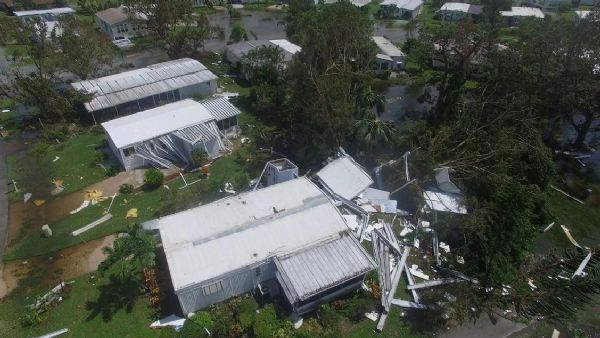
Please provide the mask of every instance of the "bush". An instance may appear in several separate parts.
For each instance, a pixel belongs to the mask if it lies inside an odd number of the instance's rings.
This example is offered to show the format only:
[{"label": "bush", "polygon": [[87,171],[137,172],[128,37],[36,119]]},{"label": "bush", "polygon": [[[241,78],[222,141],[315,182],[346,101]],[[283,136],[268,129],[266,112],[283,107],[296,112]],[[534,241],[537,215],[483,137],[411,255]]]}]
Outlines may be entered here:
[{"label": "bush", "polygon": [[118,169],[120,168],[114,165],[112,165],[108,167],[105,173],[106,178],[107,177],[111,177],[114,176],[118,174],[120,170]]},{"label": "bush", "polygon": [[43,130],[42,135],[41,135],[43,139],[50,143],[56,143],[56,141],[62,142],[66,140],[68,136],[68,131],[67,127],[62,126],[64,127],[52,128],[47,128]]},{"label": "bush", "polygon": [[208,155],[203,149],[197,148],[192,151],[191,154],[190,160],[190,164],[195,167],[199,167],[205,164],[208,160]]},{"label": "bush", "polygon": [[42,156],[47,154],[50,148],[48,144],[41,142],[36,142],[36,143],[32,145],[29,151],[30,154],[36,157],[42,157]]},{"label": "bush", "polygon": [[156,188],[162,185],[162,184],[164,180],[164,175],[160,170],[153,168],[152,169],[148,169],[144,174],[144,183],[147,185],[152,188]]},{"label": "bush", "polygon": [[178,338],[202,338],[209,337],[203,326],[202,326],[195,322],[191,320],[186,320],[183,326],[177,335]]},{"label": "bush", "polygon": [[269,304],[258,313],[256,314],[253,327],[254,336],[257,338],[272,338],[279,325],[273,305]]},{"label": "bush", "polygon": [[21,323],[23,327],[30,327],[37,326],[42,323],[43,319],[42,315],[37,312],[37,310],[28,310],[23,316],[21,319]]},{"label": "bush", "polygon": [[258,305],[254,299],[250,297],[241,300],[237,306],[235,310],[236,315],[239,322],[242,328],[246,331],[251,330],[252,326]]},{"label": "bush", "polygon": [[369,298],[357,295],[352,298],[347,300],[344,304],[343,308],[340,312],[346,317],[355,322],[361,321],[364,317],[364,314],[373,310],[373,304],[374,300]]},{"label": "bush", "polygon": [[204,328],[209,329],[207,330],[212,331],[214,324],[211,314],[205,311],[200,311],[192,316],[190,319],[192,321]]},{"label": "bush", "polygon": [[126,184],[121,184],[119,188],[119,193],[124,194],[130,194],[132,193],[134,188],[133,185],[124,183]]}]

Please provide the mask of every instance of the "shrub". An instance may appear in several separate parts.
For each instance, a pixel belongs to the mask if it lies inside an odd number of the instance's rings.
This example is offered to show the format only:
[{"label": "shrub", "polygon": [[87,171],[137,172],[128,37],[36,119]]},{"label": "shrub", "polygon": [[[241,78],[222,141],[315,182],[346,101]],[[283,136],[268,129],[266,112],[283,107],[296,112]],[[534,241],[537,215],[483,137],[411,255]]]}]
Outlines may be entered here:
[{"label": "shrub", "polygon": [[112,165],[108,167],[105,173],[106,178],[107,177],[111,177],[114,176],[118,174],[120,170],[118,169],[120,168],[114,165]]},{"label": "shrub", "polygon": [[199,148],[195,149],[191,152],[190,160],[190,164],[195,167],[199,167],[203,165],[207,162],[208,158],[208,154],[202,149]]},{"label": "shrub", "polygon": [[132,184],[130,184],[124,183],[126,184],[121,184],[119,188],[119,193],[124,194],[130,194],[132,193],[134,188]]},{"label": "shrub", "polygon": [[205,311],[201,311],[191,316],[190,320],[196,323],[202,327],[207,329],[210,331],[212,331],[214,324],[211,314]]},{"label": "shrub", "polygon": [[94,166],[95,166],[100,163],[100,164],[104,162],[105,155],[103,151],[97,150],[94,154],[94,156],[91,165]]},{"label": "shrub", "polygon": [[241,300],[237,306],[235,310],[238,320],[242,328],[246,331],[251,330],[252,326],[258,305],[254,299],[250,297]]},{"label": "shrub", "polygon": [[37,326],[42,323],[43,319],[42,315],[35,310],[29,310],[22,316],[21,321],[22,326],[27,327]]},{"label": "shrub", "polygon": [[144,183],[148,185],[148,186],[152,188],[156,188],[162,185],[164,179],[164,175],[160,170],[153,168],[152,169],[148,169],[144,174]]},{"label": "shrub", "polygon": [[33,144],[29,150],[29,153],[36,157],[40,157],[48,153],[49,149],[49,145],[42,142],[37,142]]},{"label": "shrub", "polygon": [[352,298],[347,300],[344,307],[340,312],[346,317],[355,322],[357,322],[363,319],[366,312],[372,311],[373,307],[373,299],[357,295]]},{"label": "shrub", "polygon": [[204,327],[195,322],[191,320],[186,320],[183,326],[177,335],[178,338],[202,338],[209,337],[208,333],[205,331]]},{"label": "shrub", "polygon": [[279,325],[273,305],[269,304],[258,313],[255,316],[253,328],[253,333],[256,338],[272,338]]},{"label": "shrub", "polygon": [[56,141],[62,142],[66,140],[68,135],[68,131],[67,127],[62,126],[64,127],[52,128],[47,128],[43,130],[42,135],[41,135],[43,139],[50,143],[56,143]]}]

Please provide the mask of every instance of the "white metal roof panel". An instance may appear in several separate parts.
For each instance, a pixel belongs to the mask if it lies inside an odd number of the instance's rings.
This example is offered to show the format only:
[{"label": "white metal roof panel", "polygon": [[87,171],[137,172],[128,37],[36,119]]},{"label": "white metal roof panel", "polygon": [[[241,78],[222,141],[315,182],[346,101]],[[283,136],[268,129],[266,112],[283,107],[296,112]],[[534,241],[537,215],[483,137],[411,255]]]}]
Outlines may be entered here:
[{"label": "white metal roof panel", "polygon": [[274,40],[269,40],[269,42],[279,47],[285,51],[293,55],[294,54],[301,51],[301,47],[285,39],[278,39]]},{"label": "white metal roof panel", "polygon": [[51,15],[55,15],[70,14],[75,13],[75,10],[69,7],[62,7],[60,8],[56,8],[37,10],[16,11],[15,10],[14,15],[18,17],[33,16]]},{"label": "white metal roof panel", "polygon": [[405,56],[405,53],[404,53],[397,47],[383,36],[373,36],[372,38],[375,43],[382,52],[384,54],[393,57],[398,57]]},{"label": "white metal roof panel", "polygon": [[158,219],[163,246],[167,259],[173,285],[176,291],[192,285],[207,281],[244,267],[267,260],[279,254],[283,254],[316,244],[348,229],[338,210],[324,194],[308,178],[299,178],[261,189],[222,199],[212,203]]},{"label": "white metal roof panel", "polygon": [[447,2],[442,5],[440,9],[442,11],[454,11],[468,13],[471,5],[466,3],[452,2]]},{"label": "white metal roof panel", "polygon": [[385,0],[380,4],[383,6],[395,6],[402,9],[413,11],[417,9],[421,6],[423,5],[424,1],[422,0]]},{"label": "white metal roof panel", "polygon": [[545,16],[542,10],[538,8],[528,7],[513,7],[512,6],[511,11],[500,11],[501,15],[510,17],[514,16],[521,17],[531,17],[544,18]]},{"label": "white metal roof panel", "polygon": [[94,79],[71,83],[73,89],[94,95],[94,99],[84,105],[88,111],[95,111],[143,98],[169,91],[214,80],[218,77],[198,61],[186,58],[151,65],[142,68]]},{"label": "white metal roof panel", "polygon": [[291,302],[301,301],[321,292],[365,273],[374,269],[376,265],[372,259],[365,251],[354,237],[346,232],[333,240],[291,253],[274,259],[279,273],[278,278]]},{"label": "white metal roof panel", "polygon": [[351,199],[355,197],[374,182],[371,178],[358,163],[357,163],[349,156],[342,156],[329,163],[316,174],[323,184],[324,184],[336,194],[346,199]]},{"label": "white metal roof panel", "polygon": [[467,210],[465,206],[461,195],[447,193],[434,191],[424,191],[423,196],[426,203],[429,208],[437,211],[457,213],[460,214],[467,214]]},{"label": "white metal roof panel", "polygon": [[232,104],[231,104],[228,99],[222,96],[216,96],[200,101],[205,107],[217,121],[219,121],[239,115],[242,112]]},{"label": "white metal roof panel", "polygon": [[208,121],[213,119],[210,113],[203,105],[190,99],[187,99],[130,115],[115,119],[102,123],[102,125],[118,149],[158,137],[187,127]]}]

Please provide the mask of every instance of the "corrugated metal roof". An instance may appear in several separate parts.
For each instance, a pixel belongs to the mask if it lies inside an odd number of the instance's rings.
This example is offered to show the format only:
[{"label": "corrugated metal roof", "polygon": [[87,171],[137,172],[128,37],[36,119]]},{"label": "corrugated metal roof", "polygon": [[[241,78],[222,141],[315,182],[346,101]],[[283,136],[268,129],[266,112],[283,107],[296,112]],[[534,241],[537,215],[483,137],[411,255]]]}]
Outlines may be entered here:
[{"label": "corrugated metal roof", "polygon": [[510,17],[515,17],[513,16],[522,17],[531,17],[544,18],[545,16],[542,10],[538,8],[528,7],[513,7],[512,6],[511,11],[500,11],[501,16]]},{"label": "corrugated metal roof", "polygon": [[217,121],[220,121],[241,114],[240,110],[230,103],[228,99],[222,96],[216,96],[200,101]]},{"label": "corrugated metal roof", "polygon": [[328,198],[308,178],[299,178],[261,189],[222,199],[215,202],[158,219],[163,246],[167,259],[173,286],[176,291],[184,288],[211,280],[233,271],[318,243],[348,229],[340,213]]},{"label": "corrugated metal roof", "polygon": [[93,99],[84,105],[89,112],[116,106],[120,104],[185,87],[207,82],[218,78],[198,61],[187,58],[175,60],[156,64],[143,68],[95,79],[71,83],[72,87],[76,90],[95,95]]},{"label": "corrugated metal roof", "polygon": [[115,8],[110,8],[100,11],[96,13],[96,17],[97,17],[108,24],[111,25],[126,21],[131,17],[132,19],[145,21],[148,20],[147,16],[145,14],[138,12],[133,12],[129,11],[128,7],[122,5]]},{"label": "corrugated metal roof", "polygon": [[398,57],[405,56],[405,53],[404,53],[397,47],[383,36],[373,36],[372,39],[381,51],[386,55],[393,57]]},{"label": "corrugated metal roof", "polygon": [[69,7],[63,7],[59,8],[55,8],[38,10],[14,11],[14,15],[18,17],[33,16],[41,16],[46,15],[48,14],[57,16],[58,15],[75,13],[75,10]]},{"label": "corrugated metal roof", "polygon": [[274,40],[269,40],[270,43],[279,47],[285,51],[293,55],[294,54],[301,51],[301,47],[285,39],[278,39]]},{"label": "corrugated metal roof", "polygon": [[423,5],[424,1],[422,0],[385,0],[379,5],[384,6],[395,6],[395,7],[403,9],[412,11],[417,9],[418,8]]},{"label": "corrugated metal roof", "polygon": [[[207,122],[198,124],[176,131],[175,135],[192,144],[195,144],[201,140],[207,141],[219,137],[207,126]],[[209,122],[214,124],[214,121],[213,121]]]},{"label": "corrugated metal roof", "polygon": [[434,191],[423,191],[423,197],[428,207],[431,209],[444,212],[448,212],[462,214],[467,214],[467,210],[464,204],[462,196],[458,194],[451,194],[442,192]]},{"label": "corrugated metal roof", "polygon": [[342,156],[329,163],[316,174],[320,181],[335,193],[340,196],[349,200],[355,197],[374,182],[371,178],[358,163],[357,163],[349,156]]},{"label": "corrugated metal roof", "polygon": [[187,99],[123,117],[102,123],[102,125],[118,149],[158,137],[187,127],[202,124],[213,119],[209,111],[201,104],[190,99]]},{"label": "corrugated metal roof", "polygon": [[293,303],[307,299],[314,295],[365,273],[375,268],[375,263],[353,236],[346,232],[333,240],[283,256],[275,258],[278,273],[277,277],[290,301]]},{"label": "corrugated metal roof", "polygon": [[441,6],[440,10],[443,11],[454,11],[467,13],[469,12],[469,8],[471,5],[466,3],[452,2],[446,2]]}]

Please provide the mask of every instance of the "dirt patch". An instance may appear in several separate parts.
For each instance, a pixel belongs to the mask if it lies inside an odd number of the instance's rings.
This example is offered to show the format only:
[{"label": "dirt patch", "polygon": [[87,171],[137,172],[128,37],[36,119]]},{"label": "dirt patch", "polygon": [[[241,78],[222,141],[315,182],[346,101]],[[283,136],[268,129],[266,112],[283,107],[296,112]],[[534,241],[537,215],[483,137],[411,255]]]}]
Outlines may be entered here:
[{"label": "dirt patch", "polygon": [[50,255],[36,257],[24,260],[12,261],[6,263],[2,268],[2,280],[0,280],[0,298],[7,295],[18,287],[23,287],[27,293],[32,289],[41,285],[48,287],[52,287],[62,280],[69,280],[90,272],[95,271],[100,263],[104,260],[105,256],[102,249],[107,246],[111,246],[116,236],[111,235],[106,237],[71,247],[65,249]]}]

